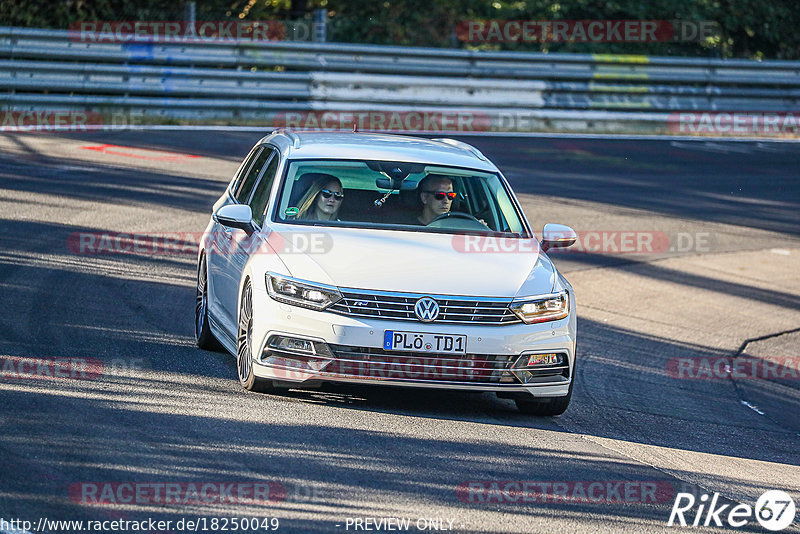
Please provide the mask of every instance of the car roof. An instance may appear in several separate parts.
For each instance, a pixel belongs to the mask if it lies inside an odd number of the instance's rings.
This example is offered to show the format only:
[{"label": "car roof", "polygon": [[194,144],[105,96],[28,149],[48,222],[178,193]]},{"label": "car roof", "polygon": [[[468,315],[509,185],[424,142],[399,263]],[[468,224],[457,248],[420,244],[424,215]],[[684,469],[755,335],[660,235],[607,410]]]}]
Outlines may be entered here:
[{"label": "car roof", "polygon": [[484,155],[467,143],[450,139],[429,139],[403,135],[337,131],[295,131],[287,129],[280,129],[261,139],[261,143],[270,143],[278,146],[287,157],[293,159],[353,159],[412,162],[453,166],[477,169],[495,172],[497,168]]}]

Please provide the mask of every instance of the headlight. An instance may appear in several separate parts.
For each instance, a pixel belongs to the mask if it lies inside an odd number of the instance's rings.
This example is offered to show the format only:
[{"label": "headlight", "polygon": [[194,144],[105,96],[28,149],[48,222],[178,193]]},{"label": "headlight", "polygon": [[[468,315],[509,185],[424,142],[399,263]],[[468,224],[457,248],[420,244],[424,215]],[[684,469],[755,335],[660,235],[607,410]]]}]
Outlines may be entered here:
[{"label": "headlight", "polygon": [[296,279],[269,272],[265,276],[267,289],[270,296],[277,301],[322,311],[340,300],[342,296],[337,288]]},{"label": "headlight", "polygon": [[569,310],[569,299],[567,291],[560,292],[560,293],[536,297],[514,299],[509,307],[520,319],[529,324],[557,320],[567,317]]}]

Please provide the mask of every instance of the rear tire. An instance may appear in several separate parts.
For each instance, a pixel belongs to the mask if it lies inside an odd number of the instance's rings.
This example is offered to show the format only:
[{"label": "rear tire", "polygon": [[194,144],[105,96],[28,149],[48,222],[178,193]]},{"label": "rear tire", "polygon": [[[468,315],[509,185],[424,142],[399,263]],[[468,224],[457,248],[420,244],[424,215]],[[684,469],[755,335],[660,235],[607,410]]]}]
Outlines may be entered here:
[{"label": "rear tire", "polygon": [[196,294],[195,325],[196,344],[200,349],[219,352],[225,350],[214,336],[210,329],[208,317],[208,289],[206,259],[204,254],[200,259],[198,266]]},{"label": "rear tire", "polygon": [[237,370],[239,381],[247,391],[266,392],[272,390],[272,385],[271,381],[256,377],[253,368],[253,355],[252,334],[253,328],[252,285],[249,279],[244,284],[239,312],[237,344]]}]

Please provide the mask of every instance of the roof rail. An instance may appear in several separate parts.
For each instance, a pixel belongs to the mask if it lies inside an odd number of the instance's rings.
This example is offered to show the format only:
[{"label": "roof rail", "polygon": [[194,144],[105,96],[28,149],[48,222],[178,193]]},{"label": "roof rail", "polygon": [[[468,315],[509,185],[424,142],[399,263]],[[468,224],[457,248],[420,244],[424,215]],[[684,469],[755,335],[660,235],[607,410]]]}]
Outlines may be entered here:
[{"label": "roof rail", "polygon": [[474,156],[483,161],[488,161],[486,157],[477,149],[471,145],[467,143],[453,139],[449,138],[435,138],[431,140],[444,143],[454,147],[456,147],[466,151],[471,152]]},{"label": "roof rail", "polygon": [[273,133],[286,135],[292,142],[295,149],[300,148],[301,142],[299,136],[289,128],[277,128]]}]

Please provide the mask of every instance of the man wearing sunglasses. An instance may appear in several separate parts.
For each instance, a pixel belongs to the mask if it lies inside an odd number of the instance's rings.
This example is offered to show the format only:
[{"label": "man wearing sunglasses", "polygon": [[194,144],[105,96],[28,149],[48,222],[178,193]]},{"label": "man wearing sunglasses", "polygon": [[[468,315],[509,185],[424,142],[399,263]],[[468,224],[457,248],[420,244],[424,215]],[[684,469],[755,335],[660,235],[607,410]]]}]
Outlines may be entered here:
[{"label": "man wearing sunglasses", "polygon": [[453,201],[456,197],[453,186],[453,180],[445,175],[430,174],[419,182],[418,189],[422,206],[422,211],[418,218],[419,222],[424,225],[428,224],[435,218],[450,211]]}]

